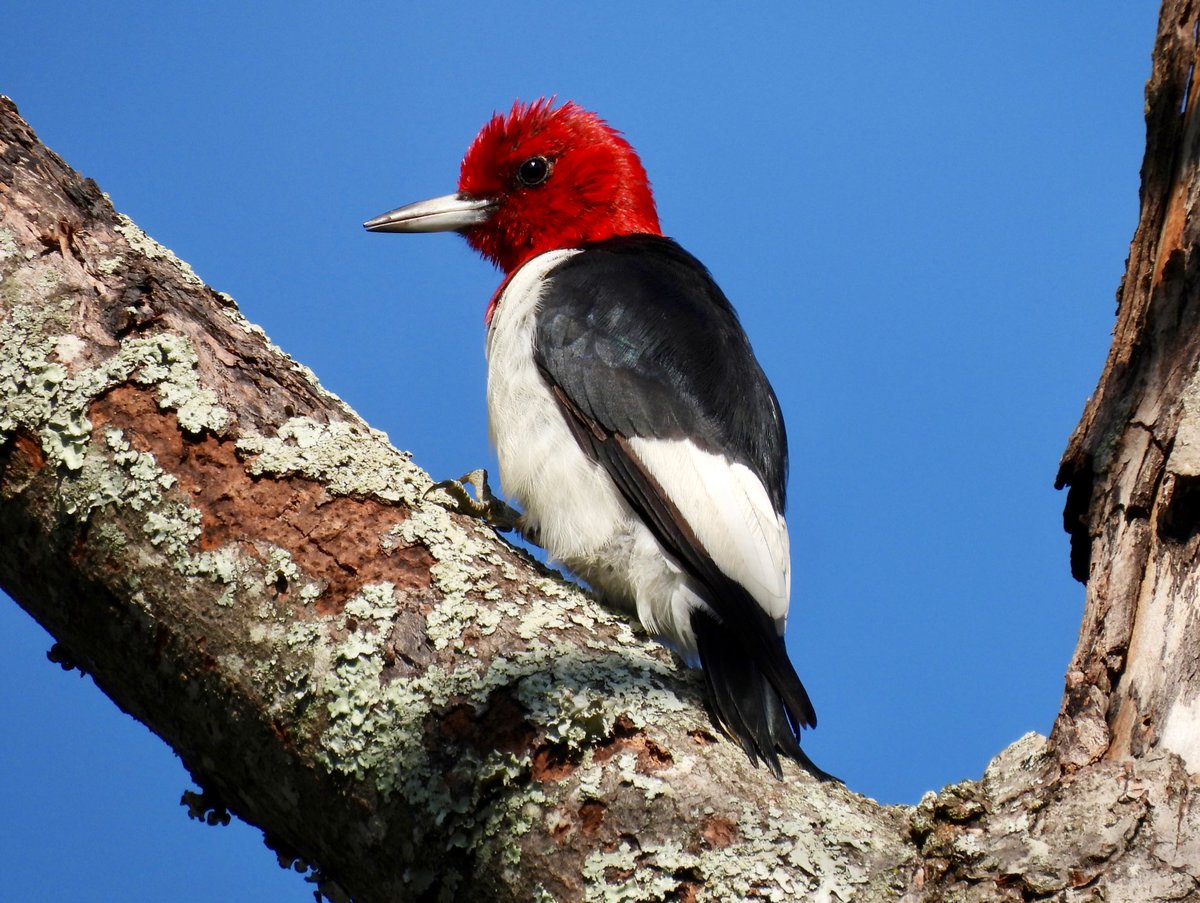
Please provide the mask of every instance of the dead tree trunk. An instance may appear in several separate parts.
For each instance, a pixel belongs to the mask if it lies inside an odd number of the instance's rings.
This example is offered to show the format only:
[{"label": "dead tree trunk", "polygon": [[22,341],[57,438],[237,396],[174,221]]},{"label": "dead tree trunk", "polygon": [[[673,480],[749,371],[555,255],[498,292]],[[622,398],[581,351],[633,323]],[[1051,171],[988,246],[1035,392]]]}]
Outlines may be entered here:
[{"label": "dead tree trunk", "polygon": [[1074,767],[1103,758],[1139,757],[1155,750],[1170,750],[1183,758],[1191,772],[1200,772],[1200,454],[1200,166],[1200,116],[1197,112],[1196,3],[1169,3],[1164,7],[1147,95],[1147,149],[1142,168],[1141,213],[1121,287],[1114,339],[1100,382],[1072,436],[1060,467],[1059,486],[1070,485],[1064,519],[1072,538],[1072,569],[1088,586],[1086,611],[1078,646],[1067,676],[1067,690],[1053,734],[1061,759]]},{"label": "dead tree trunk", "polygon": [[116,703],[171,743],[214,804],[260,826],[277,848],[318,865],[326,893],[365,901],[515,899],[1129,900],[1200,900],[1200,590],[1196,556],[1200,543],[1200,282],[1196,280],[1200,143],[1194,106],[1197,0],[1166,0],[1149,88],[1142,213],[1124,282],[1112,355],[1061,466],[1076,575],[1088,580],[1087,612],[1053,743],[1031,734],[998,755],[981,781],[952,786],[912,808],[886,807],[797,773],[778,783],[710,732],[696,681],[626,624],[477,525],[426,501],[427,477],[241,317],[231,300],[211,291],[40,143],[9,101],[0,101],[0,581]]}]

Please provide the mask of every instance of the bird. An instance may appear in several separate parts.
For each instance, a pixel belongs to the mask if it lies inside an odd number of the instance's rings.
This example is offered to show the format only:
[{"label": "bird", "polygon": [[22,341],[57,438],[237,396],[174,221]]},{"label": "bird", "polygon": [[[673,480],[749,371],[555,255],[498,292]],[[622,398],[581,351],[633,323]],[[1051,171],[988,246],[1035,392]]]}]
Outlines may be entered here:
[{"label": "bird", "polygon": [[831,779],[800,748],[801,729],[816,727],[816,712],[782,639],[791,600],[789,538],[784,514],[788,468],[787,438],[780,405],[731,304],[703,264],[662,231],[647,172],[630,142],[604,119],[574,102],[542,98],[493,114],[470,144],[461,163],[456,192],[396,208],[364,223],[366,230],[385,233],[456,232],[504,274],[485,311],[489,434],[497,455],[502,491],[522,507],[518,527],[614,606],[634,612],[647,631],[703,674],[709,715],[715,727],[782,780],[781,755],[821,780]]}]

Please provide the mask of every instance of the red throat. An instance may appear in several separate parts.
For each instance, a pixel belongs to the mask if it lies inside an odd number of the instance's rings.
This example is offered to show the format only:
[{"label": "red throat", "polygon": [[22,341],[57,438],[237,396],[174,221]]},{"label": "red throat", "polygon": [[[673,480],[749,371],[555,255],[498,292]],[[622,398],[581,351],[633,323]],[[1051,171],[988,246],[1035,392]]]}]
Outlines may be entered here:
[{"label": "red throat", "polygon": [[[458,192],[473,197],[495,199],[498,208],[487,222],[466,231],[467,242],[510,274],[536,254],[630,234],[661,234],[651,189],[643,166],[629,142],[597,116],[570,101],[555,109],[547,98],[529,104],[515,103],[508,115],[496,114],[477,135],[463,159]],[[521,165],[532,164],[548,174],[532,185]]]}]

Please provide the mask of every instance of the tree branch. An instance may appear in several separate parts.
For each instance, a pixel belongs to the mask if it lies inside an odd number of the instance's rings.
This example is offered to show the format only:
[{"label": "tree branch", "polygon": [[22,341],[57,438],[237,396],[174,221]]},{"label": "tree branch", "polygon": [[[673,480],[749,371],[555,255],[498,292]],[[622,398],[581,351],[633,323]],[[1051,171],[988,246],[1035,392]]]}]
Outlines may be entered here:
[{"label": "tree branch", "polygon": [[[0,114],[3,197],[0,447],[0,581],[112,699],[171,743],[211,799],[264,829],[275,845],[320,865],[329,891],[371,901],[453,895],[533,900],[541,890],[566,899],[605,887],[732,896],[775,889],[894,887],[903,861],[903,815],[795,772],[783,783],[750,766],[736,746],[712,736],[696,679],[627,623],[474,523],[423,498],[430,479],[241,318],[231,300],[204,287],[187,267],[113,210],[93,183],[82,180],[42,145],[6,101]],[[818,828],[833,823],[843,839],[829,847]]]}]

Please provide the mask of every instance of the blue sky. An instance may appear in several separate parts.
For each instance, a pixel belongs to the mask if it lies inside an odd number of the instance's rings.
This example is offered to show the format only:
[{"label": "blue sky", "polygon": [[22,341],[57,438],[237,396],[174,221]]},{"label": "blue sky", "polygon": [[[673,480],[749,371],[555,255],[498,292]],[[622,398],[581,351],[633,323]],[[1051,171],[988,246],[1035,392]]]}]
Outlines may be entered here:
[{"label": "blue sky", "polygon": [[[806,748],[852,788],[886,802],[915,802],[924,791],[980,774],[991,756],[1026,732],[1050,730],[1082,610],[1083,588],[1070,579],[1056,464],[1103,364],[1115,310],[1114,295],[1136,219],[1143,102],[1158,6],[1138,3],[721,4],[356,4],[351,12],[321,4],[22,3],[5,13],[0,85],[46,142],[110,194],[115,205],[240,304],[246,315],[439,479],[488,463],[481,316],[499,276],[454,236],[368,236],[359,223],[398,204],[453,190],[462,151],[492,110],[549,93],[577,100],[622,129],[641,154],[655,188],[664,229],[705,262],[733,301],[780,398],[790,430],[793,597],[788,646],[821,716]],[[190,781],[171,751],[82,678],[45,661],[51,638],[13,604],[0,600],[4,730],[0,742],[0,869],[12,900],[310,900],[308,886],[276,865],[254,829],[191,823],[177,800]]]}]

